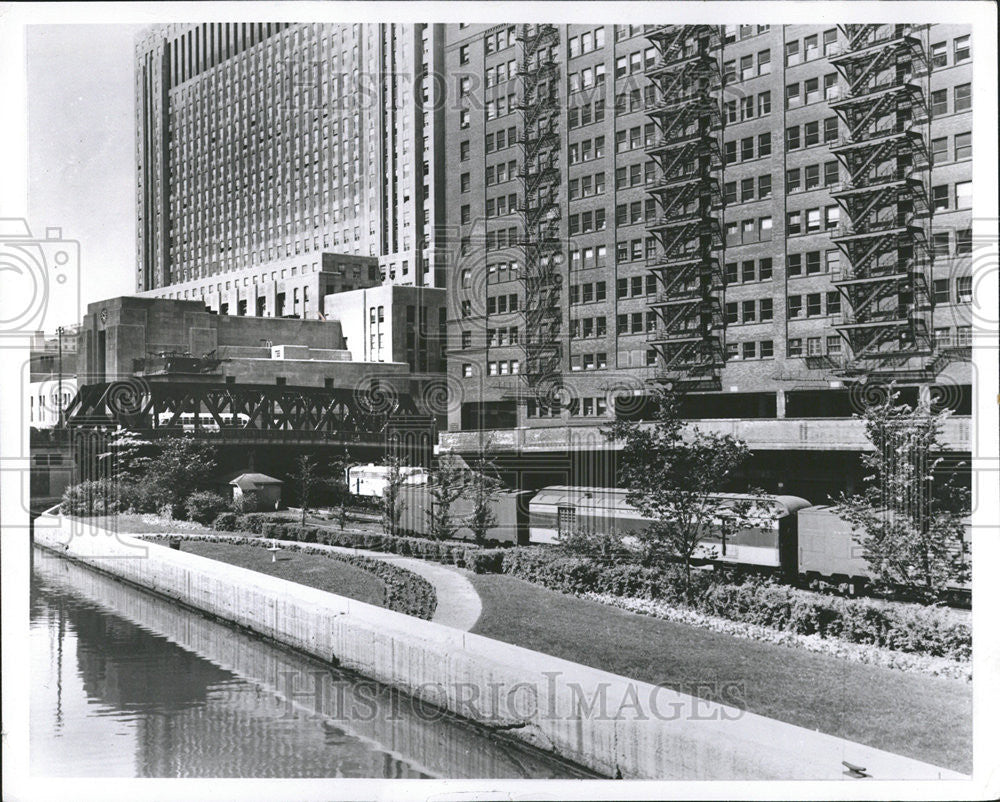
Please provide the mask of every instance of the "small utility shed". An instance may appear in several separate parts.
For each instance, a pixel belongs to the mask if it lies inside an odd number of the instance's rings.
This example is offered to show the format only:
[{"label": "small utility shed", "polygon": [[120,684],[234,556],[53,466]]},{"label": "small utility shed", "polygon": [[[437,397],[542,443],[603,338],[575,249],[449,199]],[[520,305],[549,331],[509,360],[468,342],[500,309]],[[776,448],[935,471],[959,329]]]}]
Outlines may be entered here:
[{"label": "small utility shed", "polygon": [[237,476],[229,482],[233,489],[233,500],[236,501],[249,494],[253,494],[257,502],[253,505],[257,511],[274,510],[279,509],[280,505],[282,481],[261,473],[246,472]]}]

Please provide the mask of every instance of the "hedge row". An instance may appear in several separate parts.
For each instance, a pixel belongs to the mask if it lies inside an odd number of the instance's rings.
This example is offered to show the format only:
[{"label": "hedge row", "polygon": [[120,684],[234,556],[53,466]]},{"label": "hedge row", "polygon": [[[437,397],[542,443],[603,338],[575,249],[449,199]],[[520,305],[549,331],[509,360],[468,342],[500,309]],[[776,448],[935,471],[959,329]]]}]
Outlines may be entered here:
[{"label": "hedge row", "polygon": [[481,550],[474,545],[448,543],[421,538],[364,532],[350,532],[308,525],[304,527],[297,523],[275,522],[266,515],[256,514],[237,516],[230,513],[224,513],[216,518],[212,527],[218,531],[249,532],[276,539],[314,543],[398,554],[402,556],[411,556],[464,567],[469,563],[470,555]]},{"label": "hedge row", "polygon": [[[392,563],[362,555],[341,553],[315,547],[306,542],[300,545],[296,543],[285,547],[291,550],[314,554],[343,562],[375,575],[383,582],[385,589],[384,606],[388,609],[430,621],[436,611],[437,599],[433,585],[415,573]],[[162,541],[183,540],[224,543],[262,548],[264,544],[258,537],[241,537],[202,535],[193,536],[160,536],[151,539]]]},{"label": "hedge row", "polygon": [[594,593],[662,601],[735,621],[756,624],[801,635],[816,635],[912,653],[966,661],[971,659],[971,624],[958,612],[944,608],[907,605],[877,600],[834,597],[782,585],[768,579],[751,578],[740,584],[718,581],[710,572],[696,571],[692,574],[693,587],[690,601],[684,593],[682,567],[652,568],[628,563],[606,566],[587,558],[566,556],[551,550],[531,547],[501,550],[482,550],[468,566],[478,573],[504,573],[568,594]]}]

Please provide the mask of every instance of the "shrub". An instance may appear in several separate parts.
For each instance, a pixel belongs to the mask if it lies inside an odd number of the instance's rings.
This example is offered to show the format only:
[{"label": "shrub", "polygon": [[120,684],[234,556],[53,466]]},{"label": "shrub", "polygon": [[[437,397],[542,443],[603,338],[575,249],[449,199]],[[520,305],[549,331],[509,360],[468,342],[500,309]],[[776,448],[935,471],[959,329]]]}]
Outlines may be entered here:
[{"label": "shrub", "polygon": [[85,516],[114,514],[123,511],[122,500],[122,489],[120,484],[109,479],[89,480],[67,487],[63,494],[62,505],[63,512],[68,515]]},{"label": "shrub", "polygon": [[228,504],[225,498],[216,492],[202,490],[196,491],[187,497],[184,505],[188,519],[206,525],[210,523],[221,513],[227,510]]},{"label": "shrub", "polygon": [[493,573],[501,573],[503,568],[504,551],[499,549],[483,549],[465,548],[463,561],[465,565],[476,574]]},{"label": "shrub", "polygon": [[238,531],[238,520],[237,515],[233,512],[221,512],[214,520],[212,524],[212,528],[219,531]]}]

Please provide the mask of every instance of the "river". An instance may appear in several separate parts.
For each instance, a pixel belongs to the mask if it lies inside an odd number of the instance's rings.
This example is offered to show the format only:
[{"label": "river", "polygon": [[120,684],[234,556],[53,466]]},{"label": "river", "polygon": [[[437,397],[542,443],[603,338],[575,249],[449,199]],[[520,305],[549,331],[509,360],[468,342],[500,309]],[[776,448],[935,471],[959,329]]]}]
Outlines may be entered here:
[{"label": "river", "polygon": [[341,671],[37,548],[33,560],[30,627],[30,757],[32,774],[43,776],[156,777],[568,778],[589,775],[542,752],[491,733],[374,682]]}]

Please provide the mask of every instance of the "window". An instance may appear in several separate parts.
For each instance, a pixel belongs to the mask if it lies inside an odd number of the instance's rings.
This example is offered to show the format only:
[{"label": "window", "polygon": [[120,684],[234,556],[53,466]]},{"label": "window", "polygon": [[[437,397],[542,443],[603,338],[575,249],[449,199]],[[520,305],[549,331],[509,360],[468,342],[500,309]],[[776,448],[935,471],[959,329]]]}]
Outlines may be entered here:
[{"label": "window", "polygon": [[785,62],[788,67],[796,65],[800,63],[801,59],[800,58],[799,43],[796,39],[796,41],[787,42],[785,46]]},{"label": "window", "polygon": [[819,98],[819,78],[813,78],[805,81],[804,86],[804,103],[809,104],[816,102]]},{"label": "window", "polygon": [[469,63],[469,45],[464,45],[459,48],[459,62],[462,66]]},{"label": "window", "polygon": [[931,92],[931,110],[932,116],[940,116],[948,114],[947,90],[943,89]]},{"label": "window", "polygon": [[955,184],[955,209],[966,209],[971,208],[972,202],[972,181],[960,182]]},{"label": "window", "polygon": [[821,268],[820,251],[806,252],[806,275],[815,275],[821,273]]},{"label": "window", "polygon": [[771,235],[773,222],[771,216],[765,216],[758,219],[760,241],[768,241],[771,239]]},{"label": "window", "polygon": [[838,77],[836,73],[829,73],[824,76],[824,99],[828,101],[837,99],[839,96],[839,90]]},{"label": "window", "polygon": [[789,358],[802,357],[802,340],[799,338],[790,338],[787,343],[787,354]]},{"label": "window", "polygon": [[802,295],[794,295],[792,296],[788,296],[787,303],[787,307],[788,317],[791,318],[800,317],[802,314]]},{"label": "window", "polygon": [[971,83],[954,87],[954,112],[966,110],[971,108]]},{"label": "window", "polygon": [[786,84],[785,101],[786,108],[792,108],[801,105],[800,84],[795,82],[787,85]]},{"label": "window", "polygon": [[755,180],[751,177],[742,180],[740,185],[741,201],[746,202],[754,199]]},{"label": "window", "polygon": [[737,183],[733,181],[731,182],[726,182],[724,186],[724,200],[726,204],[732,204],[737,202]]},{"label": "window", "polygon": [[948,161],[948,141],[947,137],[941,137],[931,140],[931,148],[932,164],[940,164]]},{"label": "window", "polygon": [[467,349],[471,347],[471,331],[463,331],[461,334],[461,346],[463,349]]},{"label": "window", "polygon": [[756,342],[742,342],[742,359],[752,359],[756,358]]},{"label": "window", "polygon": [[800,169],[796,168],[786,170],[786,192],[793,192],[801,188],[801,174]]},{"label": "window", "polygon": [[956,134],[954,138],[954,156],[955,160],[971,158],[972,154],[972,150],[971,133],[967,132],[966,133]]},{"label": "window", "polygon": [[949,208],[949,187],[946,185],[937,185],[932,188],[932,206],[935,211],[946,210]]},{"label": "window", "polygon": [[753,300],[747,300],[742,302],[742,321],[745,323],[751,323],[756,321],[756,302]]},{"label": "window", "polygon": [[470,142],[467,140],[461,142],[460,147],[460,160],[465,161],[469,159],[470,155]]},{"label": "window", "polygon": [[824,143],[830,143],[836,141],[838,138],[838,119],[834,117],[824,119]]},{"label": "window", "polygon": [[771,257],[767,257],[760,260],[758,266],[758,270],[759,280],[763,281],[772,279],[773,265]]},{"label": "window", "polygon": [[806,232],[815,232],[820,230],[820,209],[810,209],[806,211]]},{"label": "window", "polygon": [[932,66],[935,68],[939,68],[947,66],[947,43],[943,41],[931,45],[930,53]]},{"label": "window", "polygon": [[959,229],[956,233],[956,255],[968,255],[972,253],[972,234],[971,229]]},{"label": "window", "polygon": [[774,350],[773,340],[765,340],[760,342],[760,357],[763,359],[773,358]]},{"label": "window", "polygon": [[763,157],[771,155],[771,134],[769,133],[763,133],[758,135],[758,157]]},{"label": "window", "polygon": [[943,304],[950,303],[950,281],[946,278],[944,279],[935,279],[932,284],[932,299],[935,304]]},{"label": "window", "polygon": [[771,98],[769,90],[758,94],[757,97],[757,116],[763,116],[769,114],[771,111]]},{"label": "window", "polygon": [[770,49],[761,51],[757,55],[757,59],[758,75],[763,75],[771,73],[771,58]]},{"label": "window", "polygon": [[830,29],[823,32],[823,55],[828,57],[828,56],[839,54],[839,44],[837,40],[837,29]]},{"label": "window", "polygon": [[766,174],[758,177],[757,188],[758,199],[764,199],[771,196],[772,192],[771,179],[771,174]]},{"label": "window", "polygon": [[956,279],[956,299],[957,303],[971,303],[972,299],[972,276],[963,276]]},{"label": "window", "polygon": [[816,145],[819,143],[819,124],[817,120],[812,122],[809,122],[804,125],[804,145],[808,147]]},{"label": "window", "polygon": [[833,315],[840,314],[841,310],[841,296],[839,291],[827,291],[826,310],[826,315]]},{"label": "window", "polygon": [[801,212],[797,211],[795,212],[789,212],[787,216],[786,231],[787,235],[794,235],[802,233],[802,216]]},{"label": "window", "polygon": [[469,205],[463,205],[461,208],[461,224],[469,224],[471,217],[471,210]]},{"label": "window", "polygon": [[791,126],[786,129],[786,150],[794,150],[801,147],[800,132],[799,126]]},{"label": "window", "polygon": [[725,306],[725,319],[727,324],[734,324],[738,323],[738,303],[734,302],[728,302]]},{"label": "window", "polygon": [[726,165],[735,163],[737,160],[737,144],[735,141],[725,142],[724,151]]},{"label": "window", "polygon": [[471,121],[471,115],[469,109],[462,109],[460,113],[460,128],[465,129],[470,127]]},{"label": "window", "polygon": [[726,283],[729,284],[737,283],[739,281],[738,266],[738,262],[730,262],[725,264],[725,275]]},{"label": "window", "polygon": [[950,255],[950,235],[947,230],[942,232],[933,232],[931,240],[931,246],[932,254],[936,257],[946,257]]},{"label": "window", "polygon": [[839,163],[836,161],[832,161],[824,163],[824,186],[836,185],[839,181]]},{"label": "window", "polygon": [[468,363],[463,363],[462,370],[462,376],[468,378],[473,376],[473,368],[472,364]]},{"label": "window", "polygon": [[810,190],[819,187],[820,183],[819,165],[810,165],[805,168],[805,180],[804,185],[806,190]]},{"label": "window", "polygon": [[802,274],[802,254],[789,254],[787,258],[787,267],[786,269],[789,276],[797,276]]},{"label": "window", "polygon": [[965,35],[954,40],[954,63],[957,64],[965,61],[971,59],[971,54],[970,35]]},{"label": "window", "polygon": [[748,137],[741,140],[741,161],[753,160],[754,156],[754,141],[753,137]]},{"label": "window", "polygon": [[840,219],[840,207],[837,205],[826,206],[824,212],[824,230],[830,230],[835,228],[839,225]]},{"label": "window", "polygon": [[819,54],[818,41],[818,35],[807,36],[803,41],[804,57],[805,62],[817,58]]},{"label": "window", "polygon": [[809,337],[807,340],[807,356],[818,356],[822,355],[822,337]]},{"label": "window", "polygon": [[470,191],[470,173],[462,173],[460,179],[461,192],[465,193]]},{"label": "window", "polygon": [[759,304],[760,322],[767,322],[773,320],[773,299],[769,298],[763,298],[759,300]]}]

